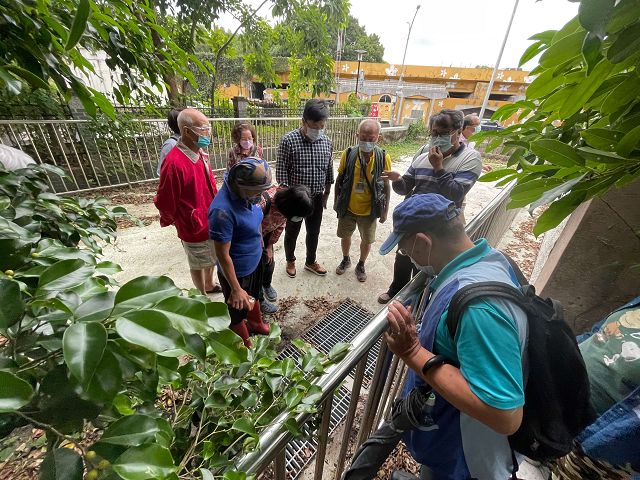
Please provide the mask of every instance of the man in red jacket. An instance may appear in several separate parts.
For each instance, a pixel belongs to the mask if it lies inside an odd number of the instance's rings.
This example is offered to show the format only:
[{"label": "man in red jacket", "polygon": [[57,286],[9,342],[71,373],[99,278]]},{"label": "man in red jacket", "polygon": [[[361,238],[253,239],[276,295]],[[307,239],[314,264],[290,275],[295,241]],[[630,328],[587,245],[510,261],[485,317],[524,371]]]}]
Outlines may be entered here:
[{"label": "man in red jacket", "polygon": [[178,126],[180,130],[180,137],[177,143],[166,156],[160,171],[160,181],[154,202],[160,213],[160,222],[162,227],[174,225],[187,255],[191,276],[194,284],[203,294],[221,292],[220,286],[213,281],[213,272],[216,259],[213,241],[209,240],[208,229],[208,209],[217,192],[216,182],[209,164],[206,149],[210,142],[210,124],[206,116],[196,109],[184,109],[178,116]]}]

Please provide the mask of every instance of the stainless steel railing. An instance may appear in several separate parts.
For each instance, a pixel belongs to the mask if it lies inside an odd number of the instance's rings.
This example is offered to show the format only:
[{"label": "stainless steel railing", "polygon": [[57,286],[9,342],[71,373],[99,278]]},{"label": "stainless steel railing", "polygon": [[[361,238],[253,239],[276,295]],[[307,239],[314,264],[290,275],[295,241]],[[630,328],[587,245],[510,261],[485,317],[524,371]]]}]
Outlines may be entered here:
[{"label": "stainless steel railing", "polygon": [[[117,125],[87,120],[0,120],[0,143],[22,150],[29,155],[38,163],[49,163],[64,169],[68,178],[50,177],[50,186],[56,193],[73,192],[126,185],[155,180],[159,149],[171,133],[165,119],[133,119],[120,121]],[[231,132],[235,124],[241,122],[251,123],[256,127],[258,140],[263,149],[264,158],[271,162],[276,161],[276,153],[280,140],[284,134],[300,126],[301,120],[296,117],[280,118],[216,118],[211,120],[212,142],[209,148],[210,162],[213,170],[225,170],[227,163],[227,154],[232,145]],[[337,117],[327,120],[327,135],[332,139],[334,152],[341,151],[355,143],[357,127],[362,118]]]},{"label": "stainless steel railing", "polygon": [[[328,435],[334,390],[354,371],[350,400],[334,474],[335,480],[341,477],[346,463],[350,436],[354,428],[355,417],[363,382],[368,353],[380,339],[387,326],[387,307],[383,307],[352,341],[352,348],[343,360],[329,369],[316,383],[324,393],[317,404],[321,416],[315,465],[314,480],[329,478],[323,474],[328,441]],[[406,366],[390,352],[383,339],[378,355],[372,382],[368,389],[367,399],[361,419],[355,448],[365,441],[371,433],[389,414],[393,400],[398,396],[406,371]],[[237,469],[252,474],[263,472],[273,461],[276,480],[286,479],[285,458],[285,446],[293,438],[283,425],[289,414],[284,411],[272,424],[261,433],[258,449],[243,456],[236,464]],[[512,222],[518,210],[507,210],[506,207],[513,184],[509,184],[472,220],[467,225],[466,230],[473,240],[483,237],[487,237],[492,245],[496,245]],[[420,309],[427,281],[426,275],[421,271],[394,297],[405,304],[412,304],[415,311]],[[300,413],[294,419],[300,427],[310,418],[312,414]]]}]

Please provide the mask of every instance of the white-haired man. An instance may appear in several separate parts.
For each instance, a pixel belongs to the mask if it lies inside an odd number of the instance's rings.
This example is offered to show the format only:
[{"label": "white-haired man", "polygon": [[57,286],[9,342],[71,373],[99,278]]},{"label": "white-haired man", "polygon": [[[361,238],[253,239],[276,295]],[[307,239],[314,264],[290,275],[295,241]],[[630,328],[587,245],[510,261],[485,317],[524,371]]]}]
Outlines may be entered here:
[{"label": "white-haired man", "polygon": [[375,239],[377,218],[383,224],[387,217],[390,192],[390,181],[381,177],[383,172],[391,169],[390,155],[375,145],[380,137],[380,123],[367,118],[360,123],[357,134],[358,144],[347,149],[342,155],[336,182],[334,208],[338,215],[337,235],[341,240],[343,258],[336,270],[336,274],[341,275],[351,266],[350,254],[351,238],[357,226],[361,238],[360,249],[360,257],[355,269],[356,278],[361,282],[365,282],[367,277],[364,265]]},{"label": "white-haired man", "polygon": [[160,181],[154,202],[160,213],[160,222],[162,227],[174,225],[185,249],[193,283],[203,294],[221,292],[221,288],[213,281],[213,272],[216,259],[214,245],[208,235],[208,209],[217,192],[216,182],[209,164],[206,148],[210,143],[210,128],[209,121],[205,115],[194,109],[185,109],[180,112],[177,119],[180,137],[177,143],[165,157],[160,174]]}]

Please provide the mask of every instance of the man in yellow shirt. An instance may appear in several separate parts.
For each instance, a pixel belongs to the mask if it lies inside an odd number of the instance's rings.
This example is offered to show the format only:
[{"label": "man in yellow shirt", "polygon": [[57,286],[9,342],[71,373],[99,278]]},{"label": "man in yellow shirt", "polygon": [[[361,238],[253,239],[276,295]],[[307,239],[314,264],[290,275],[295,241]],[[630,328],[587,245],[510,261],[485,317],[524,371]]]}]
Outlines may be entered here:
[{"label": "man in yellow shirt", "polygon": [[367,278],[364,264],[375,240],[376,218],[383,224],[387,217],[390,192],[390,182],[381,178],[382,172],[391,168],[390,156],[374,144],[380,139],[380,122],[368,119],[360,123],[357,134],[358,145],[349,148],[343,152],[336,181],[334,208],[338,215],[337,235],[341,240],[343,259],[336,269],[336,274],[341,275],[351,266],[350,255],[351,237],[357,225],[361,238],[360,257],[355,269],[356,278],[363,283]]}]

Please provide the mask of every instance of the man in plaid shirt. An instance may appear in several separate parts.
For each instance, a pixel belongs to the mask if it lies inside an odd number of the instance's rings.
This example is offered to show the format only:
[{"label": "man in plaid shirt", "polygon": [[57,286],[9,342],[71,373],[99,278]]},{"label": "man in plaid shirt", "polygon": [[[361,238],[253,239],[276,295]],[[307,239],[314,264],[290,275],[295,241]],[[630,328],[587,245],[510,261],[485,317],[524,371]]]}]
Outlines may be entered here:
[{"label": "man in plaid shirt", "polygon": [[[281,186],[305,185],[310,189],[313,199],[313,212],[305,218],[306,236],[306,254],[305,269],[319,276],[326,276],[327,270],[316,261],[316,253],[323,212],[326,207],[334,178],[332,158],[332,142],[323,132],[330,110],[324,101],[317,99],[311,99],[306,102],[303,114],[301,127],[284,135],[278,148],[276,168],[276,179]],[[302,223],[289,221],[286,225],[284,243],[286,259],[286,274],[293,279],[296,275],[295,247]]]}]

